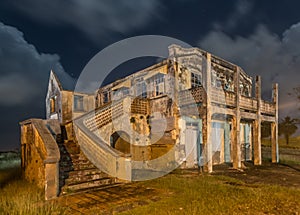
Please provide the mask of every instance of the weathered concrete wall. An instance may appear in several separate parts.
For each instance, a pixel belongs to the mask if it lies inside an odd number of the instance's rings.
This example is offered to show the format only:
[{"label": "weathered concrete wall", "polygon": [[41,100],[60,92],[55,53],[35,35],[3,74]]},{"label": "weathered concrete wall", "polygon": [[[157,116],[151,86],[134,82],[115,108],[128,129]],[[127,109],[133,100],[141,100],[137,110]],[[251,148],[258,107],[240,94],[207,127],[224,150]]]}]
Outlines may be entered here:
[{"label": "weathered concrete wall", "polygon": [[[51,71],[49,79],[47,95],[46,96],[46,119],[61,119],[62,111],[62,97],[61,90],[62,92],[62,87],[60,83],[55,74]],[[56,106],[53,108],[51,108],[52,105]],[[53,100],[52,102],[50,101]],[[50,110],[53,109],[55,110]]]},{"label": "weathered concrete wall", "polygon": [[[49,79],[48,88],[46,99],[46,119],[59,119],[60,123],[64,124],[70,121],[74,118],[78,117],[87,112],[95,109],[95,100],[94,95],[90,95],[66,90],[63,89],[62,86],[54,73],[51,71]],[[74,110],[74,96],[83,96],[83,110]],[[55,106],[54,110],[50,107],[53,105]]]},{"label": "weathered concrete wall", "polygon": [[[52,120],[45,121],[38,119],[31,119],[21,123],[21,135],[22,157],[22,166],[24,177],[29,181],[36,183],[40,187],[45,189],[45,200],[57,197],[59,189],[59,171],[58,164],[60,157],[59,149],[55,140],[53,136],[57,135],[59,131],[58,127],[60,122]],[[52,127],[51,132],[47,129]],[[46,125],[48,121],[48,127]]]},{"label": "weathered concrete wall", "polygon": [[73,92],[69,91],[61,91],[62,96],[60,101],[62,108],[62,114],[60,120],[61,123],[64,124],[72,120],[73,114],[72,116],[73,102]]},{"label": "weathered concrete wall", "polygon": [[[69,113],[68,117],[65,117],[65,122],[69,119],[74,119],[86,113],[95,109],[95,96],[93,95],[89,95],[81,93],[75,92],[70,95],[69,94],[65,100],[71,101],[71,105],[69,107]],[[76,110],[74,107],[74,96],[82,96],[83,98],[83,109],[81,110]],[[71,96],[71,98],[69,97]],[[68,103],[70,103],[69,101]]]},{"label": "weathered concrete wall", "polygon": [[[61,97],[61,104],[62,108],[61,123],[64,124],[65,124],[82,115],[90,111],[95,109],[95,104],[94,95],[88,95],[86,94],[69,91],[61,91],[62,96]],[[74,96],[82,96],[83,100],[83,109],[81,110],[76,110],[74,107]]]},{"label": "weathered concrete wall", "polygon": [[44,165],[43,160],[41,154],[41,149],[37,148],[36,145],[40,145],[33,142],[38,141],[40,140],[36,139],[35,141],[36,131],[32,128],[32,124],[31,123],[29,124],[25,124],[21,126],[21,137],[22,159],[22,168],[25,179],[31,182],[32,182],[36,183],[38,187],[43,188],[44,186],[44,180],[45,176]]}]

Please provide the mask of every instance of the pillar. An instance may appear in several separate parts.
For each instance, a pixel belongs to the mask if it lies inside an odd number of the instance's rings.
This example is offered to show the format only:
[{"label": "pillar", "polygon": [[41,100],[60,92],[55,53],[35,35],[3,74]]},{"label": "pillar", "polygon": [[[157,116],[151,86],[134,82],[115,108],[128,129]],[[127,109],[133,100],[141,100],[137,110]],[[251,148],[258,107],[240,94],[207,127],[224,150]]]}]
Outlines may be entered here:
[{"label": "pillar", "polygon": [[271,135],[272,153],[272,163],[278,163],[279,161],[279,156],[278,139],[278,85],[277,83],[273,85],[273,102],[275,106],[275,121],[271,123]]},{"label": "pillar", "polygon": [[45,199],[47,200],[52,199],[57,197],[59,193],[59,162],[54,162],[56,163],[45,163]]},{"label": "pillar", "polygon": [[256,98],[257,102],[257,106],[256,119],[254,120],[253,127],[253,138],[254,156],[254,165],[261,165],[262,161],[261,152],[261,77],[257,75],[255,85]]},{"label": "pillar", "polygon": [[212,151],[211,130],[211,120],[212,116],[211,99],[210,97],[211,93],[211,54],[207,52],[206,59],[206,67],[205,82],[204,84],[207,96],[206,103],[206,113],[204,118],[203,119],[203,140],[204,148],[206,156],[206,161],[205,170],[208,172],[212,172],[213,170],[212,155]]},{"label": "pillar", "polygon": [[230,125],[226,120],[224,127],[224,161],[227,163],[231,162],[230,161],[231,152],[230,143]]},{"label": "pillar", "polygon": [[236,110],[234,117],[233,115],[232,124],[232,145],[232,152],[233,164],[233,168],[237,168],[235,169],[241,168],[241,152],[240,133],[240,118],[241,120],[240,111],[240,70],[237,66],[236,68],[234,80],[235,86],[235,92],[236,98],[235,96]]}]

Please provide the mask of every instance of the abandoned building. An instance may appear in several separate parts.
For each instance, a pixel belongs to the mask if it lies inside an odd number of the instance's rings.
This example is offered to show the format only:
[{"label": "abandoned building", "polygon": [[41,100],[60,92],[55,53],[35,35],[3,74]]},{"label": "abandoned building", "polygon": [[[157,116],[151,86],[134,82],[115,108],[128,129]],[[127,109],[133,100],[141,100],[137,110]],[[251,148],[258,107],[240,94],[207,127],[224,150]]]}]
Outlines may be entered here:
[{"label": "abandoned building", "polygon": [[24,176],[31,181],[35,181],[41,187],[45,187],[45,198],[50,199],[69,192],[103,186],[109,186],[126,181],[149,179],[156,177],[148,173],[146,178],[141,172],[146,169],[153,173],[161,172],[166,173],[177,167],[184,168],[202,167],[204,171],[212,172],[214,164],[231,163],[235,169],[242,168],[242,161],[252,161],[256,165],[262,164],[261,149],[261,122],[271,122],[272,162],[278,162],[278,84],[273,84],[272,101],[264,101],[261,97],[261,79],[258,75],[254,80],[238,66],[224,60],[198,48],[185,48],[172,44],[169,48],[169,58],[159,63],[102,87],[93,94],[87,94],[65,90],[53,71],[51,71],[46,99],[46,119],[31,119],[21,122],[22,165]]}]

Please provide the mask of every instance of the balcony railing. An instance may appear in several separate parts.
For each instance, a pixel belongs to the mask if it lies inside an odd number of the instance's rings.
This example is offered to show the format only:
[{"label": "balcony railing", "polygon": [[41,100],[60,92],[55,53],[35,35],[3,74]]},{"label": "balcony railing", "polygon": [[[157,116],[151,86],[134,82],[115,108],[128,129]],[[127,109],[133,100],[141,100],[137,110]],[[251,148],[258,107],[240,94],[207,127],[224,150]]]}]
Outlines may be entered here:
[{"label": "balcony railing", "polygon": [[253,98],[241,96],[240,99],[240,107],[243,109],[252,111],[256,111],[257,109],[257,102],[256,98]]},{"label": "balcony railing", "polygon": [[[231,92],[225,91],[221,89],[215,88],[211,88],[210,98],[212,103],[228,107],[235,107],[236,105],[236,96],[234,92]],[[204,102],[204,97],[205,99],[206,94],[205,90],[201,87],[199,88],[195,88],[183,91],[179,93],[179,104],[183,106],[186,105],[193,104],[199,102]],[[240,108],[244,110],[253,112],[257,111],[257,99],[252,97],[250,97],[240,96]],[[261,103],[261,113],[271,115],[275,115],[275,105],[274,103],[262,100]]]},{"label": "balcony railing", "polygon": [[261,112],[269,115],[274,115],[275,113],[275,104],[267,101],[262,101],[261,104]]},{"label": "balcony railing", "polygon": [[178,98],[179,100],[179,106],[183,106],[191,104],[196,104],[200,103],[205,102],[206,94],[206,93],[203,87],[196,87],[198,88],[194,88],[186,90],[180,91],[179,94]]}]

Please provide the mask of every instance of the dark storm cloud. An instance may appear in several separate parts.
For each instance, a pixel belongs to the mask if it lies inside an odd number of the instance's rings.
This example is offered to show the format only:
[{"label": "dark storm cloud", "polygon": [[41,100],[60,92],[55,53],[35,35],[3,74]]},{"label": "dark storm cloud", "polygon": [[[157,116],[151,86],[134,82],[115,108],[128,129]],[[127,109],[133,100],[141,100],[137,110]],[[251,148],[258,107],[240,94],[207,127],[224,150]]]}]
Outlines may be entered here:
[{"label": "dark storm cloud", "polygon": [[229,15],[228,19],[224,20],[224,22],[220,23],[214,23],[213,27],[216,29],[220,30],[224,30],[229,31],[233,29],[238,26],[239,22],[244,18],[249,15],[253,8],[253,2],[252,2],[249,0],[238,0],[234,6],[233,11],[230,12]]},{"label": "dark storm cloud", "polygon": [[0,150],[7,150],[19,147],[19,129],[18,122],[33,117],[44,118],[45,107],[45,97],[50,70],[53,69],[61,79],[65,87],[71,87],[74,81],[64,71],[59,61],[59,56],[54,54],[49,54],[39,53],[34,46],[28,43],[24,38],[22,32],[13,27],[5,25],[0,22],[0,104],[1,120],[0,131],[1,129],[0,137],[1,141],[0,146]]},{"label": "dark storm cloud", "polygon": [[265,93],[271,94],[271,83],[275,82],[279,83],[280,95],[280,111],[281,116],[289,114],[293,116],[297,115],[297,107],[298,103],[296,99],[288,95],[289,92],[292,92],[292,88],[300,85],[300,46],[300,23],[292,26],[283,33],[282,36],[277,35],[271,32],[263,25],[258,26],[254,33],[246,37],[237,36],[231,37],[223,32],[216,30],[210,32],[198,42],[200,47],[207,50],[228,60],[234,62],[243,67],[247,73],[253,76],[256,75],[261,75],[264,95]]},{"label": "dark storm cloud", "polygon": [[109,36],[110,32],[126,33],[144,25],[154,19],[160,16],[159,13],[161,6],[159,0],[145,0],[147,1],[133,0],[128,1],[120,0],[100,0],[102,1],[94,0],[72,0],[66,1],[54,0],[50,1],[46,0],[29,0],[25,3],[18,0],[12,0],[11,3],[15,8],[31,17],[37,21],[54,25],[64,26],[69,25],[81,31],[91,39],[99,43],[104,36]]},{"label": "dark storm cloud", "polygon": [[39,53],[33,45],[27,43],[24,38],[22,32],[13,27],[5,25],[0,22],[0,101],[0,106],[8,106],[27,105],[35,99],[40,99],[44,98],[47,83],[50,70],[53,69],[63,80],[63,82],[69,86],[71,84],[72,80],[64,71],[59,62],[59,56],[54,54],[49,54]]}]

